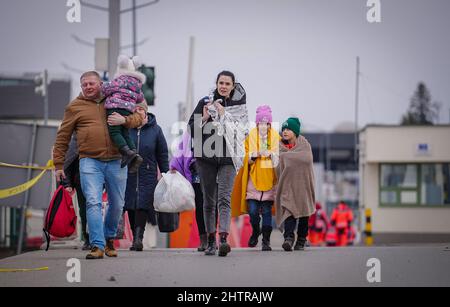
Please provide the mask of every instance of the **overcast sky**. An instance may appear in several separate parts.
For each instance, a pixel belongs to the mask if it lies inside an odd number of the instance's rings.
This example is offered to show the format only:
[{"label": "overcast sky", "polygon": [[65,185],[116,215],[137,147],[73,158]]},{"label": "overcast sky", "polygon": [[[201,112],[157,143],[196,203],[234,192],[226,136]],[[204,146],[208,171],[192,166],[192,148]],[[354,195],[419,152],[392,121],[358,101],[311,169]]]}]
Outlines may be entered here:
[{"label": "overcast sky", "polygon": [[[217,73],[224,69],[233,71],[246,90],[250,116],[253,121],[257,105],[266,104],[272,105],[275,120],[281,121],[290,116],[299,116],[308,131],[330,131],[340,123],[354,120],[355,82],[355,59],[358,54],[361,59],[361,74],[359,122],[361,126],[371,123],[397,124],[409,105],[409,101],[419,81],[425,82],[434,100],[443,103],[439,123],[448,123],[450,110],[450,0],[381,0],[381,23],[369,23],[366,18],[367,11],[366,0],[162,0],[157,4],[138,11],[138,40],[149,39],[137,52],[145,63],[156,67],[156,107],[151,108],[164,130],[177,120],[177,103],[185,100],[187,77],[189,37],[195,35],[194,91],[195,103],[213,87]],[[73,97],[79,93],[78,73],[67,70],[62,63],[79,70],[91,70],[94,66],[94,49],[76,42],[71,34],[93,43],[94,39],[108,36],[108,24],[107,13],[82,6],[81,23],[68,23],[66,19],[66,0],[0,0],[0,39],[1,43],[0,72],[7,73],[35,72],[47,68],[53,74],[69,74],[73,81]],[[131,14],[123,14],[122,19],[122,45],[129,45],[132,39]],[[85,0],[90,3],[107,6],[108,0]],[[122,8],[131,6],[131,0],[122,0]],[[131,55],[132,49],[125,49],[125,53]],[[138,0],[138,5],[148,1]]]}]

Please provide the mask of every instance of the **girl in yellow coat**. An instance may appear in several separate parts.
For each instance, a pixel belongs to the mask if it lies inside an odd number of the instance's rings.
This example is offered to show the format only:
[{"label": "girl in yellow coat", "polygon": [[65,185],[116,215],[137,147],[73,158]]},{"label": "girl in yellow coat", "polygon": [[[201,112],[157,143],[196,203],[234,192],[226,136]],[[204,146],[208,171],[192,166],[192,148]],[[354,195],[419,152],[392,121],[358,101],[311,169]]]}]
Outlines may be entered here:
[{"label": "girl in yellow coat", "polygon": [[[262,251],[270,251],[270,237],[272,230],[272,210],[275,198],[276,184],[276,176],[275,169],[278,158],[278,151],[280,138],[278,132],[271,128],[272,118],[272,112],[269,106],[264,105],[257,108],[256,121],[257,127],[250,132],[246,140],[245,145],[246,154],[244,159],[244,163],[235,181],[232,196],[232,213],[233,217],[249,213],[253,231],[248,243],[249,247],[255,247],[258,242],[259,234],[263,234]],[[261,226],[261,218],[260,213],[262,213],[262,229]]]}]

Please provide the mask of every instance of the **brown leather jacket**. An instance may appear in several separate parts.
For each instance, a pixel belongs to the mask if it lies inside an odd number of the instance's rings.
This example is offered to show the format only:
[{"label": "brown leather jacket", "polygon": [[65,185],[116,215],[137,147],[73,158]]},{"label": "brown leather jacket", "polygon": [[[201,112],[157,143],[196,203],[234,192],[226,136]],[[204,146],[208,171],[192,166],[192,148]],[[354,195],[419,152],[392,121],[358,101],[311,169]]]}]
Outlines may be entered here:
[{"label": "brown leather jacket", "polygon": [[[119,159],[121,156],[117,147],[113,144],[108,132],[106,111],[104,107],[104,99],[97,101],[86,99],[81,94],[66,107],[62,123],[57,133],[56,139],[53,150],[53,159],[56,170],[63,169],[65,157],[72,134],[75,131],[78,140],[79,158],[89,158],[110,160]],[[142,118],[137,112],[126,117],[126,123],[123,125],[127,128],[138,128],[142,123]]]}]

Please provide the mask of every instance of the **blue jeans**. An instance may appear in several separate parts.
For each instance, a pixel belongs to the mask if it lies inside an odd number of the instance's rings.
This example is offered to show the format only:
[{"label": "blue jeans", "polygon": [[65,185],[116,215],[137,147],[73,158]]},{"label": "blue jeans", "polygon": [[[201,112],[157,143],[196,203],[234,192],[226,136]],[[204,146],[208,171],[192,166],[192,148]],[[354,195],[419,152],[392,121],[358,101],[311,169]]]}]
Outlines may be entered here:
[{"label": "blue jeans", "polygon": [[248,200],[248,206],[251,224],[254,225],[260,225],[260,220],[261,222],[260,214],[262,210],[263,227],[266,226],[272,226],[272,208],[273,202],[271,201],[263,201],[263,202],[255,200]]},{"label": "blue jeans", "polygon": [[[127,168],[120,168],[121,160],[105,162],[96,159],[88,158],[82,158],[79,164],[81,186],[86,199],[86,205],[87,219],[91,246],[95,246],[103,250],[105,247],[105,239],[110,239],[115,237],[122,212],[123,209],[127,177]],[[102,197],[104,184],[108,195],[108,205],[105,218],[103,223],[102,208]]]}]

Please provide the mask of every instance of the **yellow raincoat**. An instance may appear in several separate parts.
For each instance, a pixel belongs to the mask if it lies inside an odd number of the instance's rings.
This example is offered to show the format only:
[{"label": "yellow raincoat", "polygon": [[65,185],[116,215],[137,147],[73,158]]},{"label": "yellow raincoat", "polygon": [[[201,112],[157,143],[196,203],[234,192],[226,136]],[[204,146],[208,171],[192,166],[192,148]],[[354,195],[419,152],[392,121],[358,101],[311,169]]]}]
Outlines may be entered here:
[{"label": "yellow raincoat", "polygon": [[251,165],[249,163],[251,153],[256,152],[260,152],[266,150],[268,154],[275,156],[274,160],[278,160],[280,137],[277,131],[271,128],[268,132],[267,145],[261,144],[258,129],[254,128],[250,132],[245,141],[245,155],[243,165],[235,179],[231,199],[232,217],[236,217],[248,213],[246,196],[247,192],[247,187],[250,177],[256,189],[263,192],[272,190],[276,184],[277,181],[274,162],[270,157],[263,157],[256,159],[255,163]]}]

